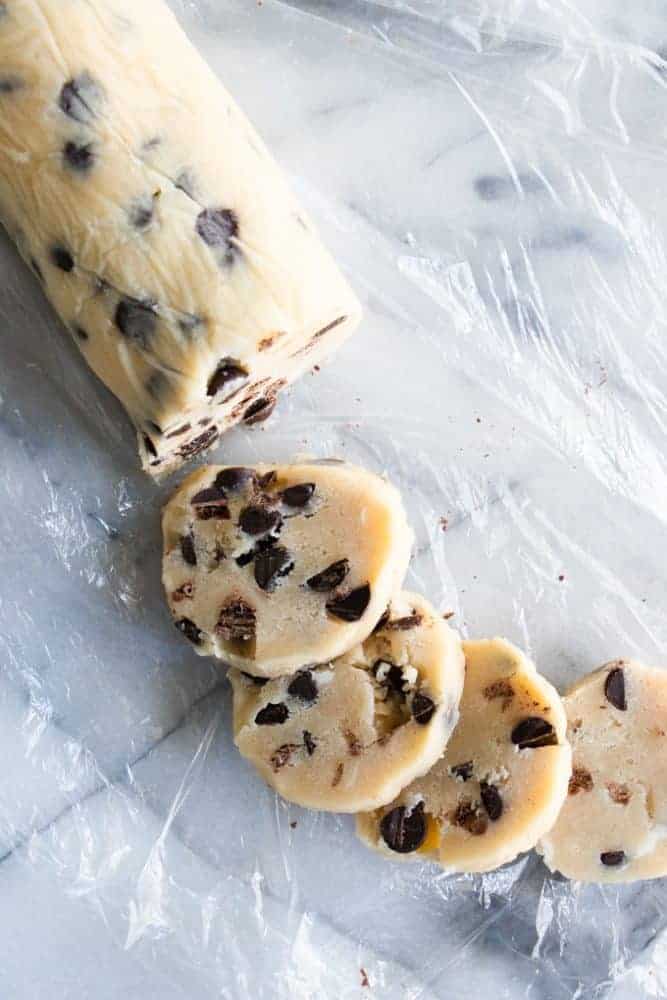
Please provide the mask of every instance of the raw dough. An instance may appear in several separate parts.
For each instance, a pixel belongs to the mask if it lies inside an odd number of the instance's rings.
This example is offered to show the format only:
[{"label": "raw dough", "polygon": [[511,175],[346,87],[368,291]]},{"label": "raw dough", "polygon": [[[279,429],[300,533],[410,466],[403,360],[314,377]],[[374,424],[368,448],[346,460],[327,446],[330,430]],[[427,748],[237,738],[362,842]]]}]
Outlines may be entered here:
[{"label": "raw dough", "polygon": [[573,750],[573,770],[568,796],[554,828],[543,838],[538,848],[549,868],[578,881],[625,882],[667,875],[667,672],[622,659],[606,665],[577,683],[563,698],[568,720],[568,734]]},{"label": "raw dough", "polygon": [[255,675],[272,676],[291,673],[306,665],[326,662],[366,639],[403,583],[413,538],[398,491],[381,478],[351,465],[338,463],[276,466],[262,465],[247,469],[207,466],[189,476],[164,510],[164,581],[168,602],[178,626],[202,654],[214,655]]},{"label": "raw dough", "polygon": [[403,786],[428,769],[440,755],[456,723],[463,680],[463,654],[458,636],[422,597],[406,593],[394,601],[388,621],[365,642],[331,664],[261,684],[235,670],[229,672],[234,692],[234,727],[237,746],[271,786],[289,800],[313,809],[348,812],[376,807],[392,799]]},{"label": "raw dough", "polygon": [[503,639],[464,642],[466,671],[459,723],[442,758],[427,775],[411,784],[385,809],[358,817],[357,832],[363,841],[395,860],[413,858],[437,860],[448,872],[480,872],[492,870],[534,846],[539,837],[553,824],[566,794],[572,755],[565,739],[566,717],[558,694],[521,651]]},{"label": "raw dough", "polygon": [[48,297],[94,371],[121,400],[137,428],[144,468],[160,476],[213,444],[224,429],[238,421],[257,422],[270,414],[278,390],[331,352],[349,335],[361,315],[358,303],[291,194],[280,171],[251,125],[195,50],[162,0],[5,0],[0,9],[0,218],[41,280]]}]

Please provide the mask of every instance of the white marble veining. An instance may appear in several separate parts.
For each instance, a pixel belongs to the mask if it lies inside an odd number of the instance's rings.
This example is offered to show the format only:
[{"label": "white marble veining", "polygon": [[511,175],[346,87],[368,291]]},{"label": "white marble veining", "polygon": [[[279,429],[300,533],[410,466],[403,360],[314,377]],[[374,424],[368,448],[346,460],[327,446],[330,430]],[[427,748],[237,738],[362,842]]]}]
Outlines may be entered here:
[{"label": "white marble veining", "polygon": [[[667,126],[667,11],[661,0],[450,0],[184,0],[174,5],[194,39],[269,141],[366,304],[366,324],[330,366],[294,387],[263,430],[231,432],[215,455],[235,462],[336,454],[388,473],[404,493],[418,538],[410,576],[468,636],[502,634],[526,647],[559,686],[612,656],[632,655],[667,666],[666,310],[667,206],[663,193]],[[219,670],[191,654],[170,623],[159,588],[159,510],[169,487],[158,491],[136,471],[133,438],[117,404],[89,374],[8,242],[0,242],[0,740],[5,748],[0,790],[0,997],[10,1000],[230,998],[452,998],[464,995],[531,1000],[616,1000],[667,995],[667,891],[661,881],[636,887],[579,887],[551,878],[533,855],[485,878],[447,878],[428,866],[392,866],[357,843],[349,819],[307,813],[279,802],[235,753],[229,731],[229,691]]]}]

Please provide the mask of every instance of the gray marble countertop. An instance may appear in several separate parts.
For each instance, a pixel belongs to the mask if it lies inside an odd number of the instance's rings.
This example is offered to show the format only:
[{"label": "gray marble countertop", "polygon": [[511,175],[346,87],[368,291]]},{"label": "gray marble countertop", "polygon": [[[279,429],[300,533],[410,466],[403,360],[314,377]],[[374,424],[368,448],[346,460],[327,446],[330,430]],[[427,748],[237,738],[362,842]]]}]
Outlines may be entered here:
[{"label": "gray marble countertop", "polygon": [[[366,304],[366,323],[332,363],[295,386],[263,429],[231,432],[214,455],[225,462],[338,455],[387,473],[403,491],[418,538],[409,583],[427,593],[467,636],[504,635],[527,649],[547,676],[561,687],[605,660],[626,655],[667,666],[666,314],[664,300],[666,261],[667,9],[661,0],[411,0],[203,0],[175,5],[184,25],[272,146]],[[350,819],[307,813],[277,800],[233,750],[227,683],[213,665],[191,654],[171,626],[159,586],[159,511],[170,487],[157,490],[137,471],[132,435],[115,401],[89,374],[8,242],[0,239],[0,552],[0,740],[8,754],[0,783],[0,996],[5,1000],[137,1000],[478,997],[584,1000],[667,996],[667,892],[663,881],[632,887],[580,887],[551,877],[532,854],[490,876],[452,879],[426,865],[391,866],[356,842]]]}]

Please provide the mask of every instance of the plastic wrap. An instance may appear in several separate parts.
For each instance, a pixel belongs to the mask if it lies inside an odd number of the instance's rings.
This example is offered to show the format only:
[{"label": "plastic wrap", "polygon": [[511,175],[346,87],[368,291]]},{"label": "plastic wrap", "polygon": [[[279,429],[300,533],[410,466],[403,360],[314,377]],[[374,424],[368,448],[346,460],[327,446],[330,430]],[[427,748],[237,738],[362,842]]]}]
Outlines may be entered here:
[{"label": "plastic wrap", "polygon": [[[263,429],[230,432],[214,454],[215,460],[250,461],[339,456],[388,474],[404,494],[418,539],[407,585],[422,591],[469,637],[503,635],[527,649],[548,678],[561,687],[603,661],[626,654],[660,665],[667,636],[664,559],[667,548],[664,270],[667,250],[664,175],[667,15],[659,2],[535,0],[371,2],[206,0],[176,6],[188,31],[268,141],[366,304],[366,323],[329,366],[295,386]],[[134,442],[117,403],[91,376],[7,240],[0,243],[0,532],[3,571],[0,580],[0,706],[5,767],[0,785],[0,905],[4,920],[0,993],[15,1000],[82,998],[438,998],[468,996],[554,1000],[667,995],[667,893],[663,881],[624,887],[581,887],[551,876],[534,854],[488,876],[451,878],[430,865],[391,865],[356,841],[351,819],[299,811],[271,794],[232,748],[228,684],[214,665],[191,654],[169,621],[159,586],[159,508],[168,494],[135,471]]]}]

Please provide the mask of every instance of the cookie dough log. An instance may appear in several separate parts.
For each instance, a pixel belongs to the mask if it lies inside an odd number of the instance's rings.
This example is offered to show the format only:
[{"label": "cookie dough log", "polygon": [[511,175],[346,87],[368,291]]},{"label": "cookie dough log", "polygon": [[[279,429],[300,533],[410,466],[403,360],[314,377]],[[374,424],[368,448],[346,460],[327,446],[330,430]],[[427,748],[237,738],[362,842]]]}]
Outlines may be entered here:
[{"label": "cookie dough log", "polygon": [[207,466],[190,475],[165,508],[163,520],[164,551],[163,582],[176,625],[202,654],[215,656],[250,673],[266,677],[292,673],[303,666],[329,661],[367,638],[402,585],[410,557],[413,538],[398,491],[386,481],[362,469],[342,463],[273,466],[261,465],[250,468]]},{"label": "cookie dough log", "polygon": [[667,875],[667,672],[630,661],[620,660],[606,665],[576,684],[563,698],[568,720],[568,734],[573,750],[573,770],[567,799],[554,827],[542,840],[538,848],[549,868],[573,879],[589,882],[627,882]]},{"label": "cookie dough log", "polygon": [[286,180],[250,124],[187,39],[163,0],[4,0],[0,5],[0,218],[43,283],[47,295],[93,370],[123,403],[137,429],[143,466],[154,476],[163,475],[214,443],[223,430],[239,421],[257,422],[270,414],[279,390],[338,347],[360,319],[360,306],[287,187]]},{"label": "cookie dough log", "polygon": [[429,769],[440,755],[456,723],[463,680],[464,658],[459,637],[421,596],[403,592],[394,602],[384,624],[365,642],[333,662],[265,683],[234,670],[229,672],[234,694],[234,727],[236,743],[242,755],[252,762],[264,779],[286,799],[316,810],[351,812],[377,807],[391,800],[402,787]]},{"label": "cookie dough log", "polygon": [[464,642],[465,684],[460,709],[460,720],[443,756],[426,776],[409,785],[387,808],[357,817],[357,833],[366,844],[395,860],[416,859],[437,861],[449,872],[475,873],[493,870],[534,846],[541,835],[553,825],[565,798],[571,769],[571,752],[566,740],[566,716],[558,694],[521,651],[503,639]]}]

